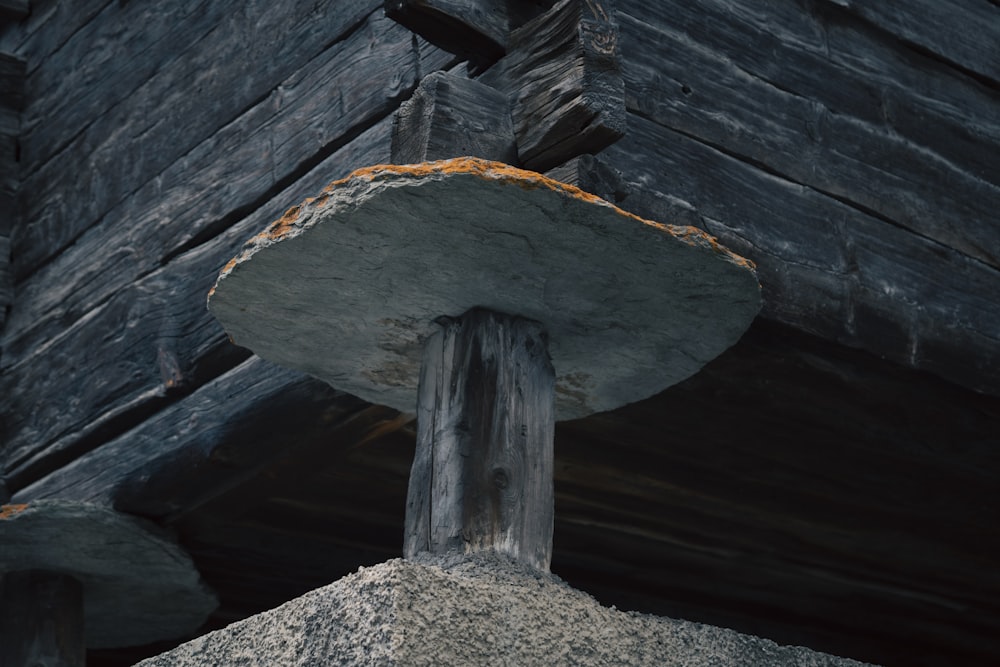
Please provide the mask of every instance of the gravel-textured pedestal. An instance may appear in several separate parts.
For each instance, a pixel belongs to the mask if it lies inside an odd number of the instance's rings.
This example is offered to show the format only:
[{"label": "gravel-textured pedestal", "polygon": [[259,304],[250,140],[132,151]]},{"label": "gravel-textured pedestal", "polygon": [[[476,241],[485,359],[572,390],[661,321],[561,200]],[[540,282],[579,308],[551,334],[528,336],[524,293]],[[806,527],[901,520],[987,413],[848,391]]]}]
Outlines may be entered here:
[{"label": "gravel-textured pedestal", "polygon": [[201,667],[239,665],[246,667],[323,667],[357,665],[427,666],[516,665],[647,666],[846,667],[864,664],[797,647],[781,647],[771,641],[711,626],[614,610],[601,606],[587,594],[573,589],[557,578],[487,552],[470,558],[428,557],[414,561],[394,560],[362,570],[278,607],[192,641],[173,650],[139,663],[140,667]]}]

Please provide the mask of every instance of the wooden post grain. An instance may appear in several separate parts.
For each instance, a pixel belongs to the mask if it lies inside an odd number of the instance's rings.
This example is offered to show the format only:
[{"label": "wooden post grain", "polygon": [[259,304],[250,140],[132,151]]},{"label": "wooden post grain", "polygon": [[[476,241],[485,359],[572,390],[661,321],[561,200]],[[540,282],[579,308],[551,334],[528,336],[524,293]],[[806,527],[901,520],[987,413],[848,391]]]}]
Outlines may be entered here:
[{"label": "wooden post grain", "polygon": [[28,570],[4,574],[0,588],[0,665],[37,665],[43,667],[84,667],[85,660],[83,591],[80,582],[68,575],[38,570]]},{"label": "wooden post grain", "polygon": [[475,308],[458,318],[442,320],[443,328],[426,343],[419,387],[417,445],[409,486],[403,554],[409,559],[421,552],[447,553],[499,552],[539,569],[548,570],[551,556],[553,508],[554,371],[549,358],[545,332],[536,321]]}]

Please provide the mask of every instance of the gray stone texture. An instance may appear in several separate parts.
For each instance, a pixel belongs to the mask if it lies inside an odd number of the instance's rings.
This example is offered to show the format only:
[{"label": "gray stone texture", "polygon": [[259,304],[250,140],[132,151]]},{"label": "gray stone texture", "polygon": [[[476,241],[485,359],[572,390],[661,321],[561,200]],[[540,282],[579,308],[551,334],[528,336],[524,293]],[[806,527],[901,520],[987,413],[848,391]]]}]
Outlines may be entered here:
[{"label": "gray stone texture", "polygon": [[0,574],[24,570],[43,570],[71,575],[82,584],[86,641],[89,648],[99,648],[140,645],[189,635],[200,627],[218,604],[214,594],[204,586],[190,558],[179,546],[154,524],[97,505],[55,500],[39,500],[28,504],[0,506]]},{"label": "gray stone texture", "polygon": [[595,197],[531,172],[473,158],[418,165],[373,167],[331,185],[321,195],[298,206],[253,239],[223,271],[208,303],[234,340],[264,358],[310,374],[366,400],[408,412],[414,411],[422,343],[436,330],[435,317],[460,315],[475,306],[541,321],[549,335],[549,348],[556,374],[556,419],[572,419],[644,399],[686,378],[738,340],[761,306],[759,286],[753,267],[696,228],[665,225],[639,219]]},{"label": "gray stone texture", "polygon": [[238,665],[242,667],[325,667],[355,665],[416,666],[525,665],[740,667],[850,667],[864,664],[797,647],[784,647],[767,640],[701,624],[650,616],[603,607],[585,593],[573,589],[556,577],[510,561],[496,554],[480,554],[473,557],[423,557],[416,562],[393,560],[359,571],[283,605],[187,643],[171,651],[138,663],[139,667],[202,667]]}]

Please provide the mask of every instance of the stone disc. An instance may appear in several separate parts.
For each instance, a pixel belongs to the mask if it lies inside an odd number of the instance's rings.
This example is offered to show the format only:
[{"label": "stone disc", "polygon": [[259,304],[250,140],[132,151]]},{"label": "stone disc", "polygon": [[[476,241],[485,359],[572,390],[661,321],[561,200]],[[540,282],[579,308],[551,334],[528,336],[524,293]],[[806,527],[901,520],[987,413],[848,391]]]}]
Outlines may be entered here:
[{"label": "stone disc", "polygon": [[97,505],[57,500],[37,500],[29,504],[0,505],[0,573],[33,569],[69,574],[83,585],[85,633],[88,648],[102,648],[141,645],[185,636],[197,630],[217,606],[216,596],[205,587],[189,556],[153,524]]},{"label": "stone disc", "polygon": [[409,412],[414,410],[422,343],[434,330],[436,317],[457,316],[476,306],[538,320],[546,327],[556,378],[556,418],[569,420],[643,399],[689,376],[740,338],[760,307],[760,289],[753,266],[698,229],[661,224],[638,218],[596,197],[532,172],[469,157],[417,165],[372,167],[358,171],[295,208],[247,243],[240,255],[224,268],[209,298],[210,308],[235,341],[271,361],[306,372],[369,401]]}]

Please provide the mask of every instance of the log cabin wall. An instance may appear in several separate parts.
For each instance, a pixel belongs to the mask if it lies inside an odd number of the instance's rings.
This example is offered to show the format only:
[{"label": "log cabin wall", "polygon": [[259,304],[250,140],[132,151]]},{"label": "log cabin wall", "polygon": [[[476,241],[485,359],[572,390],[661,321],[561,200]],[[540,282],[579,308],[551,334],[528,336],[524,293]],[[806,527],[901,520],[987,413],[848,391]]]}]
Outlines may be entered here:
[{"label": "log cabin wall", "polygon": [[[222,600],[214,627],[270,607],[365,564],[398,555],[413,429],[410,416],[368,405],[304,376],[269,365],[230,343],[203,303],[217,272],[247,238],[290,207],[356,167],[392,160],[394,115],[432,72],[471,78],[508,100],[515,138],[496,150],[586,188],[643,217],[701,227],[758,264],[766,306],[744,340],[695,377],[633,407],[557,426],[554,571],[610,604],[709,622],[882,664],[991,664],[1000,656],[1000,579],[994,564],[1000,548],[1000,123],[1000,6],[989,0],[871,4],[821,0],[576,3],[510,2],[506,33],[490,21],[487,40],[440,29],[441,17],[402,24],[385,16],[381,0],[163,3],[37,0],[0,17],[0,51],[25,64],[15,166],[0,155],[1,186],[17,190],[16,207],[3,206],[10,239],[9,283],[9,310],[0,330],[0,474],[15,498],[64,497],[108,503],[174,528]],[[532,100],[580,71],[539,84],[549,65],[577,46],[554,49],[538,19],[554,6],[572,5],[593,34],[615,35],[615,66],[591,52],[592,67],[572,84],[602,94],[571,99],[544,123]],[[162,647],[91,653],[91,664],[121,664]],[[567,132],[560,118],[599,120]],[[447,138],[437,140],[435,158],[448,154]]]}]

